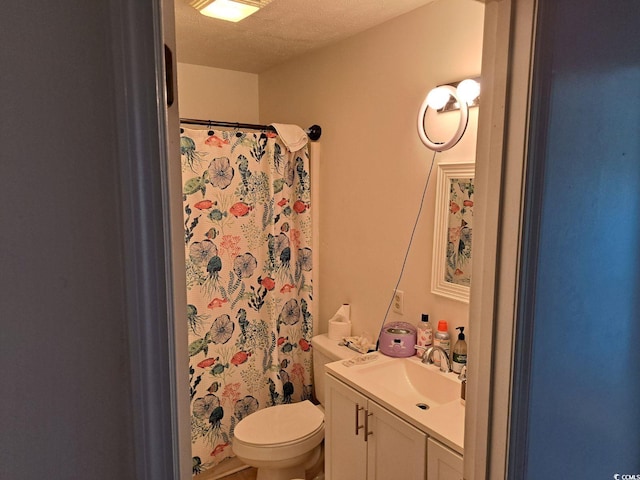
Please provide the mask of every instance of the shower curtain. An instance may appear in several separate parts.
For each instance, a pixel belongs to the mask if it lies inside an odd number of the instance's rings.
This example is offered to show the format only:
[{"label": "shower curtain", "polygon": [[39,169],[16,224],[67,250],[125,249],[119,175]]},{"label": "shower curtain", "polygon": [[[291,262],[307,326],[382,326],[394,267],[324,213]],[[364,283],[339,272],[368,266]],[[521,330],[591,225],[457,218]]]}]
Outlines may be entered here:
[{"label": "shower curtain", "polygon": [[199,130],[182,128],[181,138],[187,290],[187,313],[189,332],[191,419],[193,470],[196,475],[233,455],[231,447],[234,428],[240,420],[259,409],[279,404],[300,401],[311,397],[312,268],[309,157],[309,145],[296,152],[289,152],[277,134],[266,131],[244,131],[224,129]]}]

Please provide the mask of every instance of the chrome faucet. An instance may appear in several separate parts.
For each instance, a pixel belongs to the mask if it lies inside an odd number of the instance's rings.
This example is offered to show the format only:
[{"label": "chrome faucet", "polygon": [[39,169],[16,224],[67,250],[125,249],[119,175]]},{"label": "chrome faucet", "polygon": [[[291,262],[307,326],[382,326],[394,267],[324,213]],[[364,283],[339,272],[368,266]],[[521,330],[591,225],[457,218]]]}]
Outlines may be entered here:
[{"label": "chrome faucet", "polygon": [[440,353],[440,370],[445,373],[448,373],[452,371],[450,361],[448,355],[445,350],[438,346],[430,346],[425,352],[422,358],[422,363],[428,364],[433,362],[433,353],[437,351]]}]

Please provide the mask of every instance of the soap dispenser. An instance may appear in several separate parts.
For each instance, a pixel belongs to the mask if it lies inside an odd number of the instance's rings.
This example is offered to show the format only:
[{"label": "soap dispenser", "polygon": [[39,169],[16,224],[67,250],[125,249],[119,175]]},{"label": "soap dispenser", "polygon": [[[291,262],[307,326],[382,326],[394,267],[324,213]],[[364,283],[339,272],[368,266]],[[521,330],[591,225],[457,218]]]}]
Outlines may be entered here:
[{"label": "soap dispenser", "polygon": [[458,340],[453,348],[452,355],[452,368],[453,372],[457,373],[461,373],[463,367],[466,366],[467,360],[467,345],[465,341],[464,327],[456,327],[460,332],[458,335]]}]

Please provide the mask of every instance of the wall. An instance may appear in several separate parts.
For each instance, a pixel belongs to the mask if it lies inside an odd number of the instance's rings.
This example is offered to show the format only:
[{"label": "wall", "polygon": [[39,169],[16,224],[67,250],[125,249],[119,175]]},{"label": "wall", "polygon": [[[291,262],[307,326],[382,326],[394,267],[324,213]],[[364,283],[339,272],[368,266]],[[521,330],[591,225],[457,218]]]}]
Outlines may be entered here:
[{"label": "wall", "polygon": [[182,63],[177,64],[179,108],[181,118],[187,118],[248,123],[258,123],[259,119],[258,110],[258,75],[254,74]]},{"label": "wall", "polygon": [[[316,123],[322,126],[320,169],[320,240],[320,331],[326,331],[326,321],[342,303],[351,303],[354,333],[378,333],[399,274],[433,153],[422,145],[415,130],[417,113],[426,93],[438,84],[477,75],[480,71],[484,5],[470,0],[439,0],[353,37],[274,68],[259,75],[260,123],[283,122],[306,126]],[[468,305],[430,293],[430,281],[436,173],[434,169],[421,217],[400,289],[404,291],[405,315],[391,314],[389,318],[418,323],[421,312],[431,313],[431,320],[448,319],[451,333],[454,327],[468,323]],[[438,155],[437,161],[474,161],[478,109],[472,109],[468,131],[461,142],[452,150]],[[457,123],[457,114],[446,114],[437,120]]]},{"label": "wall", "polygon": [[[36,0],[27,4],[19,2],[4,6],[0,17],[1,63],[5,68],[0,78],[2,113],[0,117],[0,223],[0,317],[2,324],[0,339],[0,386],[0,479],[135,479],[134,436],[125,291],[124,241],[120,213],[118,130],[115,107],[118,102],[109,22],[111,2],[104,0],[58,4]],[[137,34],[144,38],[146,26],[140,25]],[[152,76],[148,91],[155,92]]]}]

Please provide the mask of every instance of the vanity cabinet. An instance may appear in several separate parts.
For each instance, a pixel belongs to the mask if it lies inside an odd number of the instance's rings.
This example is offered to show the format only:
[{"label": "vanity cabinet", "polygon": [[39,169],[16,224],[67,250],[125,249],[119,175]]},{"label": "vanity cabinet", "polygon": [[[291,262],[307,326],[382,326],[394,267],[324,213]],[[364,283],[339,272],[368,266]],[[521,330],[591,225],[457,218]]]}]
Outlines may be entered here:
[{"label": "vanity cabinet", "polygon": [[330,375],[325,375],[325,473],[327,480],[389,480],[393,479],[414,480],[426,480],[427,435],[358,392]]},{"label": "vanity cabinet", "polygon": [[463,457],[457,453],[433,439],[429,438],[427,444],[428,470],[428,480],[463,480]]}]

